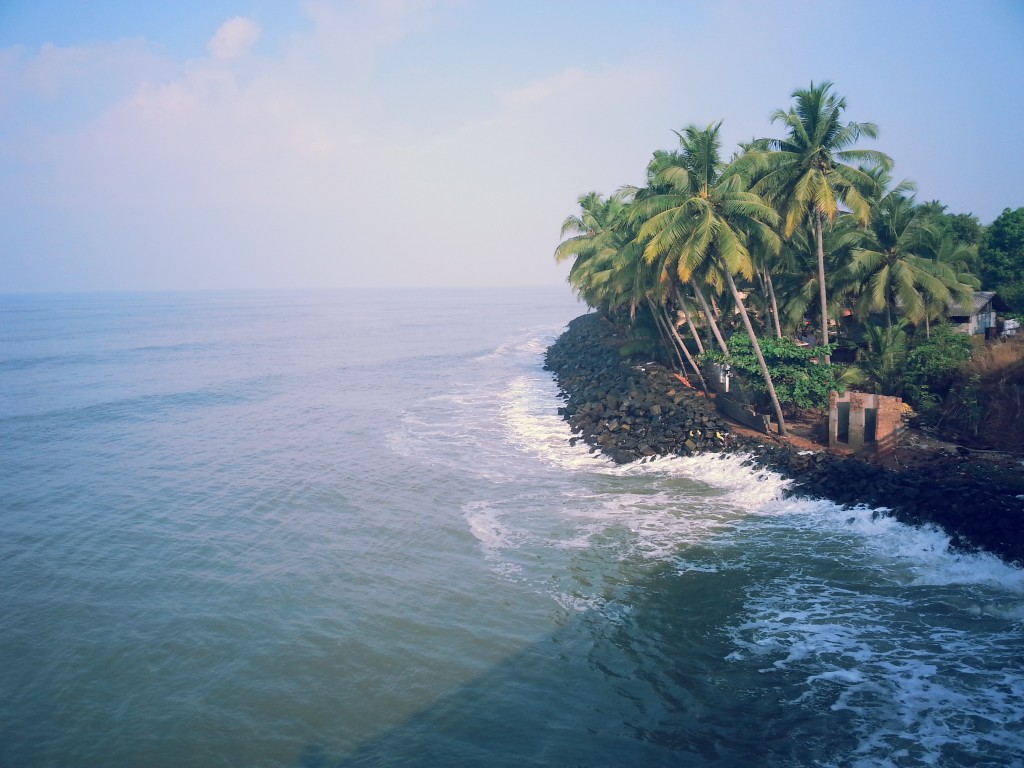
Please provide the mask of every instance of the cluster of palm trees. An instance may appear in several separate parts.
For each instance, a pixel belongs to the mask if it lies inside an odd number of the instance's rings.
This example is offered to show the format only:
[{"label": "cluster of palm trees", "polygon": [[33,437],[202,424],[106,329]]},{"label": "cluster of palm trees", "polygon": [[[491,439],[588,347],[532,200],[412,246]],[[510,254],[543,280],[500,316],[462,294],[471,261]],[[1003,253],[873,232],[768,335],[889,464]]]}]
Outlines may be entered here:
[{"label": "cluster of palm trees", "polygon": [[699,365],[681,334],[687,332],[698,355],[706,350],[699,331],[704,330],[708,345],[727,358],[730,352],[722,327],[739,322],[752,342],[781,435],[787,434],[782,409],[758,341],[758,333],[795,337],[809,323],[816,328],[822,364],[830,364],[831,320],[846,312],[888,327],[905,322],[926,326],[944,314],[948,303],[964,301],[979,284],[967,270],[974,253],[954,240],[934,206],[916,204],[910,182],[891,184],[892,159],[878,151],[853,147],[861,137],[877,137],[875,124],[842,121],[846,103],[827,81],[807,88],[794,90],[792,108],[771,115],[786,130],[783,139],[755,139],[726,160],[721,156],[720,123],[683,128],[676,151],[656,151],[648,166],[645,187],[625,187],[607,197],[592,192],[579,198],[580,212],[565,219],[555,259],[572,261],[568,280],[589,306],[636,324],[640,315],[656,326],[660,343],[681,370],[688,367],[704,387]]}]

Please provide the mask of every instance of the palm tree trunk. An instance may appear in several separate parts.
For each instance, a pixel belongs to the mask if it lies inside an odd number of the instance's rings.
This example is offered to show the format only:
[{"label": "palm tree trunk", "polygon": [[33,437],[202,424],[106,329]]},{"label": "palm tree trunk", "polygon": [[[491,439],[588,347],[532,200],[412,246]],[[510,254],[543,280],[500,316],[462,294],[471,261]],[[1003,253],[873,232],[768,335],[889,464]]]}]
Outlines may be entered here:
[{"label": "palm tree trunk", "polygon": [[739,310],[761,370],[772,403],[772,407],[778,423],[778,434],[784,437],[788,434],[779,401],[766,363],[746,310],[730,271],[725,267],[724,273],[734,300]]},{"label": "palm tree trunk", "polygon": [[686,374],[686,365],[678,344],[670,331],[670,324],[665,316],[666,310],[664,306],[656,302],[651,297],[646,297],[648,308],[654,320],[663,343],[671,350],[673,357],[677,364],[676,369],[678,373]]},{"label": "palm tree trunk", "polygon": [[709,326],[724,355],[729,356],[729,350],[716,322],[715,316],[712,312],[704,295],[697,284],[695,280],[691,279],[690,284],[703,310]]},{"label": "palm tree trunk", "polygon": [[776,333],[776,337],[780,339],[782,338],[781,326],[777,302],[772,280],[769,273],[766,269],[765,274],[766,280],[771,306],[772,315],[773,315]]},{"label": "palm tree trunk", "polygon": [[[818,270],[819,291],[821,304],[822,330],[821,338],[823,345],[827,346],[829,342],[828,319],[823,242],[823,228],[821,211],[815,208],[815,224]],[[830,365],[830,356],[826,353],[824,360],[825,365]]]},{"label": "palm tree trunk", "polygon": [[[683,353],[697,377],[702,390],[706,398],[708,395],[708,389],[705,381],[699,368],[685,344],[678,333],[668,314],[667,310],[663,305],[661,309],[664,314],[662,321],[668,329],[678,348]],[[652,303],[652,311],[654,311],[653,301]]]},{"label": "palm tree trunk", "polygon": [[766,331],[772,320],[772,316],[766,280],[765,281],[766,273],[759,269],[755,270],[757,278],[759,292],[764,301],[764,308],[765,316],[762,324]]},{"label": "palm tree trunk", "polygon": [[682,307],[687,319],[687,323],[698,349],[698,354],[703,354],[705,349],[692,318],[692,314],[683,294],[677,290],[676,286],[673,286],[673,291],[676,299]]},{"label": "palm tree trunk", "polygon": [[656,326],[663,345],[670,351],[674,361],[671,365],[678,371],[685,374],[685,365],[682,357],[674,341],[665,329],[663,319],[652,299],[648,298],[648,306]]}]

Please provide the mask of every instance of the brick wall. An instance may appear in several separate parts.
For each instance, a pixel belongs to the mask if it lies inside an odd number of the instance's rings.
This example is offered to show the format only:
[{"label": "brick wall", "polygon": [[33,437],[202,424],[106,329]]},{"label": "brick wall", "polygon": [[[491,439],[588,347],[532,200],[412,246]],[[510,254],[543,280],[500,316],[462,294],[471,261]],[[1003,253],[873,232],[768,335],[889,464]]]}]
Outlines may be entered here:
[{"label": "brick wall", "polygon": [[902,427],[902,398],[854,392],[850,392],[840,395],[834,391],[830,393],[829,424],[829,448],[844,448],[861,455],[869,454],[882,455],[895,449]]}]

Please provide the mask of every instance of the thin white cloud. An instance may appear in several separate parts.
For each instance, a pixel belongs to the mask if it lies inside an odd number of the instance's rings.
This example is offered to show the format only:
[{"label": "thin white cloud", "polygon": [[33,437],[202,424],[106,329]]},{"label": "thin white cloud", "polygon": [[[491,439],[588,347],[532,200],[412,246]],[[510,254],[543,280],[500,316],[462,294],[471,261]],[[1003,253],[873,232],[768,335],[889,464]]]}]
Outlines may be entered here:
[{"label": "thin white cloud", "polygon": [[[308,36],[293,38],[282,57],[239,66],[220,57],[182,63],[174,76],[140,80],[134,93],[109,105],[100,115],[47,143],[53,197],[63,209],[85,212],[95,232],[115,232],[90,248],[121,252],[118,273],[128,281],[142,281],[147,268],[164,285],[187,288],[190,282],[226,287],[232,279],[285,285],[382,284],[395,280],[425,284],[558,282],[564,269],[550,259],[565,212],[574,204],[578,184],[619,184],[631,162],[610,163],[630,119],[629,101],[641,98],[643,89],[628,88],[636,73],[607,67],[596,72],[575,67],[497,90],[491,110],[441,133],[432,127],[433,113],[423,113],[423,131],[399,136],[367,109],[375,87],[372,67],[347,67],[321,51],[360,48],[369,59],[395,42],[409,26],[391,5],[387,12],[342,20],[323,14]],[[145,249],[147,259],[136,263],[126,253]],[[496,223],[505,229],[500,242],[493,242]],[[642,170],[644,147],[635,165]]]},{"label": "thin white cloud", "polygon": [[[670,129],[725,118],[726,152],[737,141],[772,133],[770,110],[787,104],[789,91],[816,76],[795,54],[775,57],[771,82],[724,71],[698,77],[692,63],[715,60],[715,47],[691,41],[683,47],[674,26],[644,49],[590,57],[568,55],[491,69],[490,45],[503,50],[507,62],[526,58],[512,42],[492,37],[470,57],[429,48],[433,32],[450,42],[453,28],[476,33],[471,10],[457,16],[448,2],[331,3],[315,0],[308,4],[310,27],[257,56],[245,55],[259,39],[260,27],[242,17],[227,21],[210,41],[210,57],[173,60],[142,41],[95,43],[70,49],[0,49],[0,173],[0,261],[33,258],[24,270],[42,285],[65,273],[52,265],[69,252],[91,260],[96,268],[77,271],[88,283],[50,287],[204,287],[561,282],[567,268],[551,259],[563,218],[574,211],[579,194],[641,183],[651,151],[676,144]],[[876,120],[891,135],[885,111],[852,90],[859,82],[838,73],[835,80],[855,108],[850,118]],[[906,156],[884,141],[878,143],[899,161]]]},{"label": "thin white cloud", "polygon": [[261,34],[261,27],[254,20],[240,16],[236,16],[223,23],[207,44],[208,51],[213,58],[219,60],[226,60],[238,58],[245,55],[260,38]]},{"label": "thin white cloud", "polygon": [[514,88],[505,90],[502,94],[502,102],[511,107],[516,107],[543,102],[569,94],[580,87],[588,77],[584,70],[578,67],[572,67],[554,75]]}]

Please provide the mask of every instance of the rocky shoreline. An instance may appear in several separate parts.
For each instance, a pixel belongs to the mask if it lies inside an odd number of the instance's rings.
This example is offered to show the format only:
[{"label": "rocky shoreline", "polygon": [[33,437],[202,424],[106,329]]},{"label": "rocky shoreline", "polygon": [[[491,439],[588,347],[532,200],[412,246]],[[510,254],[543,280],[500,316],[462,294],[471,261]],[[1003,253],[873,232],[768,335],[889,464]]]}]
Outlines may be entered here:
[{"label": "rocky shoreline", "polygon": [[554,374],[566,404],[558,410],[574,432],[570,442],[582,441],[619,463],[712,451],[749,455],[751,463],[777,472],[792,480],[788,494],[829,499],[839,504],[889,508],[892,517],[912,525],[935,524],[950,534],[952,546],[967,551],[987,551],[1015,564],[1024,564],[1024,466],[1012,461],[995,464],[986,459],[964,457],[955,452],[938,451],[898,471],[870,461],[829,452],[822,445],[811,452],[771,435],[755,435],[732,424],[716,412],[713,402],[660,364],[637,364],[622,360],[618,353],[620,339],[612,325],[593,312],[574,319],[547,352],[544,366]]}]

